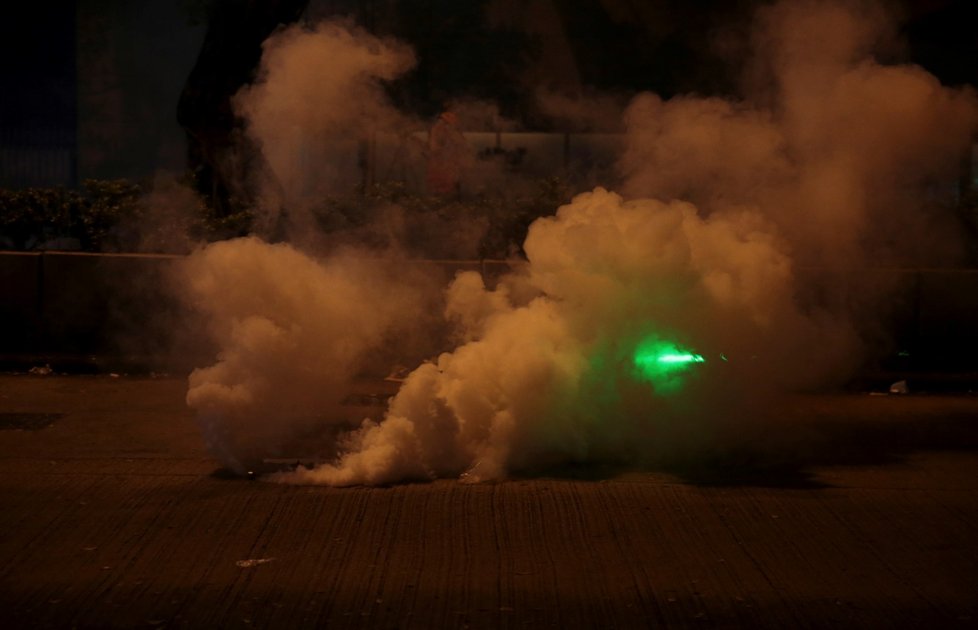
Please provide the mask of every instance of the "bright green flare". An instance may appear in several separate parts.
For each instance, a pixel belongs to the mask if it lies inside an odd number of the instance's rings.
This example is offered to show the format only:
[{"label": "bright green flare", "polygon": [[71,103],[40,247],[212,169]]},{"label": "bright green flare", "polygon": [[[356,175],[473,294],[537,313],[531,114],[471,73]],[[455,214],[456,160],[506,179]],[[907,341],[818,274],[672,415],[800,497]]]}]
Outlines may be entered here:
[{"label": "bright green flare", "polygon": [[658,356],[655,360],[659,363],[675,364],[700,363],[705,361],[701,355],[690,353],[683,353],[679,354],[665,354]]},{"label": "bright green flare", "polygon": [[652,383],[661,393],[668,393],[677,391],[681,388],[683,381],[680,375],[695,363],[704,363],[705,359],[701,355],[691,352],[679,347],[674,343],[653,338],[647,338],[638,345],[633,356],[633,362],[639,377]]}]

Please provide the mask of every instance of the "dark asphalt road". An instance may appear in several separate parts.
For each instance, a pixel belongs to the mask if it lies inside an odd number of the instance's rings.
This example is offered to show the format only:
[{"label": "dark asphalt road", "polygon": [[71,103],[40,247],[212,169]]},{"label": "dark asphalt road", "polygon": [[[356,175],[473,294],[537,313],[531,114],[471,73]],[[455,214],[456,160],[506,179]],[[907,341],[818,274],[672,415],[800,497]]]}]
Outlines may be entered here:
[{"label": "dark asphalt road", "polygon": [[586,474],[469,485],[448,481],[381,488],[292,487],[228,478],[205,452],[190,412],[183,405],[184,382],[178,379],[0,376],[0,626],[5,627],[351,627],[418,628],[572,627],[969,628],[978,624],[978,397],[881,397],[861,395],[809,397],[795,400],[790,455],[776,462],[731,456],[684,470]]}]

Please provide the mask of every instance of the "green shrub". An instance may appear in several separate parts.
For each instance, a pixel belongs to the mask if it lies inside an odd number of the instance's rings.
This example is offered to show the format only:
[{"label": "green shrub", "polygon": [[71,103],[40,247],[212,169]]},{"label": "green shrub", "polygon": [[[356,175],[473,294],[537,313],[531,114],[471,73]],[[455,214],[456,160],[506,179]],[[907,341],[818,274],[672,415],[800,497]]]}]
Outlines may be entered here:
[{"label": "green shrub", "polygon": [[[160,215],[158,208],[153,208],[145,188],[129,180],[85,180],[79,190],[56,188],[0,189],[0,249],[32,250],[53,248],[100,252],[137,251],[172,252],[186,251],[186,242],[225,238],[247,233],[251,218],[245,213],[221,217],[200,197],[187,192],[186,206],[176,212]],[[178,244],[170,235],[178,232],[184,237]]]},{"label": "green shrub", "polygon": [[25,250],[44,248],[55,239],[74,239],[81,250],[100,251],[111,230],[124,217],[135,213],[141,193],[140,187],[125,180],[101,181],[85,181],[82,190],[55,188],[0,189],[0,245],[7,248]]},{"label": "green shrub", "polygon": [[[254,217],[247,210],[222,217],[209,202],[178,182],[173,189],[183,191],[177,202],[159,203],[155,192],[127,179],[111,180],[86,180],[79,190],[59,188],[0,189],[0,249],[31,250],[50,248],[75,248],[90,252],[145,251],[178,253],[187,250],[191,243],[224,239],[248,234]],[[482,194],[460,197],[436,197],[416,193],[400,182],[379,183],[359,192],[325,198],[311,212],[322,234],[347,234],[367,244],[390,245],[394,239],[417,255],[433,257],[458,257],[507,258],[520,254],[528,225],[538,217],[553,214],[556,208],[568,201],[573,191],[559,177],[539,181],[523,193],[509,196]],[[397,234],[382,233],[377,224],[378,214],[391,207],[398,207],[403,224]],[[476,226],[478,242],[459,247],[459,226]]]},{"label": "green shrub", "polygon": [[[470,257],[504,259],[520,255],[528,227],[536,218],[553,214],[559,206],[568,202],[574,191],[567,182],[558,177],[534,181],[523,194],[481,194],[443,197],[424,195],[413,192],[401,182],[388,182],[372,185],[360,193],[330,197],[314,210],[318,225],[325,233],[341,231],[354,232],[361,228],[369,228],[384,207],[396,206],[402,210],[406,225],[401,244],[416,254],[431,257]],[[459,248],[457,228],[481,226],[483,234],[474,248]],[[388,243],[371,241],[371,234],[359,234],[360,241],[383,246]]]}]

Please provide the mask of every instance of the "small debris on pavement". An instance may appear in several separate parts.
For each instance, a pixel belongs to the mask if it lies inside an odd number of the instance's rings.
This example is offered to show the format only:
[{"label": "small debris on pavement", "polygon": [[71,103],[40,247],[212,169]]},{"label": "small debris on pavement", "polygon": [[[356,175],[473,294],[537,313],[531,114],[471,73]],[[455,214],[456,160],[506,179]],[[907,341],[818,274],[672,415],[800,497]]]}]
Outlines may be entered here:
[{"label": "small debris on pavement", "polygon": [[908,394],[909,390],[908,385],[906,380],[901,380],[892,384],[889,389],[889,393],[894,394]]},{"label": "small debris on pavement", "polygon": [[270,557],[268,558],[263,558],[240,560],[236,562],[236,566],[240,568],[249,568],[264,564],[271,562],[276,558]]}]

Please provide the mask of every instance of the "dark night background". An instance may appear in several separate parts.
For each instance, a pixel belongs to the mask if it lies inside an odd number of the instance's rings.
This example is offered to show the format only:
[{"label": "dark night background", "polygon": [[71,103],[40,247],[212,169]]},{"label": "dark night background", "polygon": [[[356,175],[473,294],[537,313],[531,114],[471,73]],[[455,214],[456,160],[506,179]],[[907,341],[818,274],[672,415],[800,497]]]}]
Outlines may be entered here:
[{"label": "dark night background", "polygon": [[[73,185],[86,178],[147,177],[159,169],[182,171],[188,158],[184,132],[189,132],[192,160],[226,140],[235,123],[228,107],[228,97],[251,78],[259,58],[261,41],[280,23],[295,21],[304,11],[308,17],[349,16],[373,32],[406,40],[416,49],[419,63],[414,72],[389,89],[399,107],[423,117],[434,116],[448,98],[470,96],[498,101],[503,113],[530,129],[548,129],[552,124],[535,110],[530,91],[542,82],[571,93],[590,90],[623,94],[649,89],[667,97],[676,93],[727,94],[737,92],[739,60],[756,0],[713,0],[691,3],[680,0],[539,0],[530,4],[504,0],[367,0],[158,0],[134,3],[115,0],[81,0],[5,4],[0,25],[3,45],[0,102],[0,186]],[[975,3],[967,0],[910,0],[890,3],[903,19],[901,61],[917,62],[949,85],[978,84],[978,38],[974,21]],[[512,7],[534,8],[516,13]]]}]

